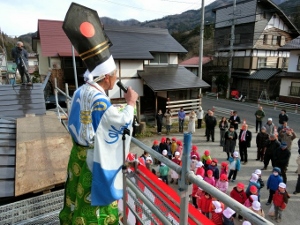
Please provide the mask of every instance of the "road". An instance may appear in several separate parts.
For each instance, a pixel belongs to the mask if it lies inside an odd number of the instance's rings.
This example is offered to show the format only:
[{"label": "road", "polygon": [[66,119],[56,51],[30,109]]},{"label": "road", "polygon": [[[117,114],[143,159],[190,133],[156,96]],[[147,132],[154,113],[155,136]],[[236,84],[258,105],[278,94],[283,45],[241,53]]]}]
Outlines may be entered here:
[{"label": "road", "polygon": [[[241,119],[242,120],[246,120],[247,124],[254,126],[255,126],[255,118],[254,114],[258,107],[258,104],[254,103],[246,102],[241,102],[230,100],[224,99],[220,99],[208,98],[204,97],[202,100],[202,106],[205,111],[214,107],[212,106],[225,108],[231,110],[236,110]],[[272,118],[275,125],[278,126],[278,116],[280,113],[281,108],[280,110],[278,107],[275,111],[273,107],[265,105],[262,105],[265,112],[266,116],[263,122],[264,125],[267,121],[267,118]],[[289,117],[288,125],[292,128],[293,128],[296,134],[300,134],[300,127],[296,126],[296,124],[300,124],[300,114],[296,114],[294,111],[287,109],[287,113]],[[224,115],[224,116],[229,117],[229,114],[228,116]]]}]

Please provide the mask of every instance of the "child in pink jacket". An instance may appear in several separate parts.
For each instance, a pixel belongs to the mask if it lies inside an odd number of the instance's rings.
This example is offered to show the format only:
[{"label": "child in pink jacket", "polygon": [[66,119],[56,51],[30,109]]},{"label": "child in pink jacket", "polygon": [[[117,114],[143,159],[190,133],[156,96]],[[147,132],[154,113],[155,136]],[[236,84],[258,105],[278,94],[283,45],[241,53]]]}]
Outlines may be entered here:
[{"label": "child in pink jacket", "polygon": [[222,174],[220,177],[220,178],[216,183],[216,188],[225,193],[227,193],[228,187],[228,179],[226,174]]},{"label": "child in pink jacket", "polygon": [[207,176],[204,178],[204,182],[205,181],[213,186],[215,186],[215,178],[213,176],[213,171],[212,170],[208,170],[207,172]]}]

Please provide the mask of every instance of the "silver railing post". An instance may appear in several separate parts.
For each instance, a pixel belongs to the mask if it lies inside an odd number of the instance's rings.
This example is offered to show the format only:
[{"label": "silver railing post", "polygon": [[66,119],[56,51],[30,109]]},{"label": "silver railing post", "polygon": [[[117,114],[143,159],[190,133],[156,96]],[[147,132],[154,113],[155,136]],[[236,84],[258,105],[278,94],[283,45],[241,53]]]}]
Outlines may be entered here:
[{"label": "silver railing post", "polygon": [[180,204],[180,224],[188,224],[188,214],[189,194],[189,188],[188,179],[187,175],[190,170],[190,156],[191,146],[192,134],[190,133],[184,133],[184,146],[182,158],[182,169],[179,180]]}]

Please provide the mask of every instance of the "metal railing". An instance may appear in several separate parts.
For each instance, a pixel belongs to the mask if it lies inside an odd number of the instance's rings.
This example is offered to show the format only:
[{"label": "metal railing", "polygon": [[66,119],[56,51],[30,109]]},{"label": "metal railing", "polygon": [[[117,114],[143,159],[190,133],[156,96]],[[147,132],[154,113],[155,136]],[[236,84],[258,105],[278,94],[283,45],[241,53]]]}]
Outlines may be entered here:
[{"label": "metal railing", "polygon": [[179,174],[179,188],[181,200],[180,203],[180,224],[187,224],[188,210],[189,195],[188,191],[188,187],[191,183],[195,183],[206,192],[207,192],[231,208],[237,213],[243,216],[247,220],[255,224],[264,225],[270,225],[274,223],[272,223],[238,202],[234,200],[229,196],[206,182],[197,177],[194,173],[190,171],[190,158],[189,160],[191,144],[192,133],[184,133],[184,146],[182,158],[182,167],[177,165],[165,157],[158,153],[148,146],[134,138],[132,138],[132,142],[145,151],[166,165],[171,169],[175,171]]},{"label": "metal railing", "polygon": [[205,93],[206,97],[212,97],[217,99],[218,101],[218,93],[211,92],[207,92]]},{"label": "metal railing", "polygon": [[[65,83],[65,88],[66,92],[65,92],[58,88],[57,84],[57,80],[55,77],[55,87],[54,91],[56,104],[57,116],[59,120],[65,127],[68,130],[67,126],[64,122],[63,124],[63,119],[61,115],[63,114],[65,116],[64,119],[68,119],[68,112],[70,111],[70,107],[71,97],[69,95],[68,85],[69,84]],[[66,97],[66,99],[67,113],[59,104],[58,93],[59,93]]]},{"label": "metal railing", "polygon": [[297,104],[286,103],[284,102],[274,101],[258,99],[258,105],[262,104],[266,105],[273,106],[274,110],[281,109],[288,109],[292,110],[296,113],[300,112],[299,111],[299,105]]}]

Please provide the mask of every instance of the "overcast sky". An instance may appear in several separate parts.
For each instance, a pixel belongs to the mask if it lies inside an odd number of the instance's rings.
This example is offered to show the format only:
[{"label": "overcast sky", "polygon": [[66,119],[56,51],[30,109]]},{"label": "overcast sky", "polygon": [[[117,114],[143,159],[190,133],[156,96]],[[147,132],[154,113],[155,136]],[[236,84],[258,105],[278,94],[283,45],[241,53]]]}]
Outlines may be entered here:
[{"label": "overcast sky", "polygon": [[[191,9],[197,9],[201,8],[201,0],[76,0],[72,1],[70,0],[0,0],[0,28],[2,32],[12,36],[17,36],[31,32],[37,31],[37,23],[38,19],[64,20],[65,15],[71,3],[74,2],[96,10],[101,18],[104,16],[119,20],[135,19],[141,22],[148,20],[157,19],[169,15],[178,14]],[[205,0],[205,5],[209,4],[215,0]]]}]

